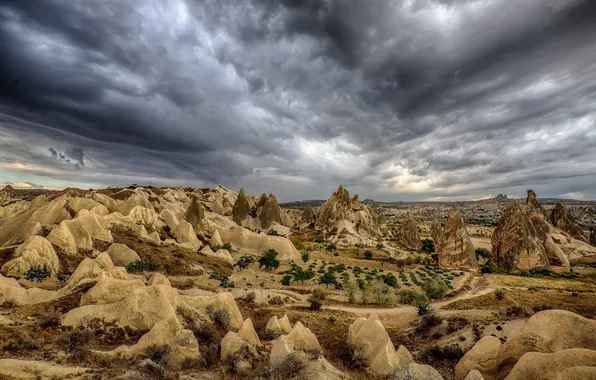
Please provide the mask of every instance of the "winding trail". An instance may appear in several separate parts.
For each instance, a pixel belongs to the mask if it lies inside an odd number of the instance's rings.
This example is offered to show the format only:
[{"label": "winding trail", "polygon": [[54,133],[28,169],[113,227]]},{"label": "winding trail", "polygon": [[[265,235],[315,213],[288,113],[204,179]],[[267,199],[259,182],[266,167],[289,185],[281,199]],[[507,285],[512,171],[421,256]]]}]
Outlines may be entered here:
[{"label": "winding trail", "polygon": [[[409,315],[413,316],[417,314],[415,307],[411,306],[401,306],[393,308],[363,308],[338,305],[329,305],[322,307],[326,310],[337,310],[344,311],[356,314],[369,314],[373,313],[380,314],[402,315],[404,316]],[[431,303],[435,310],[439,310],[446,305],[459,300],[475,298],[492,292],[495,288],[482,284],[484,277],[475,277],[470,284],[470,290],[465,293],[449,299]]]}]

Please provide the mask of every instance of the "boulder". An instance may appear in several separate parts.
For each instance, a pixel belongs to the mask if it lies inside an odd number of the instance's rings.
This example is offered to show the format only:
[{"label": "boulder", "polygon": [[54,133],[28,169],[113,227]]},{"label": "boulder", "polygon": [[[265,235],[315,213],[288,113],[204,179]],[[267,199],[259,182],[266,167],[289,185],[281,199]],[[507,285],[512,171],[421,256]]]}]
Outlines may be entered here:
[{"label": "boulder", "polygon": [[590,350],[596,350],[596,320],[588,319],[568,311],[558,310],[545,310],[535,314],[512,336],[504,343],[498,357],[498,366],[500,374],[504,377],[525,353],[532,352],[551,353],[573,348],[582,348]]},{"label": "boulder", "polygon": [[215,245],[221,246],[224,244],[222,240],[218,230],[215,230],[209,242],[209,245],[212,245],[217,246]]},{"label": "boulder", "polygon": [[107,272],[104,272],[99,275],[97,283],[81,297],[80,306],[91,305],[97,305],[114,303],[119,302],[125,298],[136,289],[145,286],[143,282],[137,279],[131,280],[124,280],[111,277]]},{"label": "boulder", "polygon": [[215,311],[221,309],[226,310],[230,317],[230,323],[229,327],[232,329],[239,329],[245,321],[236,303],[232,294],[228,292],[222,292],[212,296],[192,295],[180,295],[180,307],[193,311],[197,313],[207,320],[211,320],[211,316],[208,311]]},{"label": "boulder", "polygon": [[476,257],[475,250],[469,235],[466,229],[462,214],[454,205],[448,216],[441,234],[442,238],[439,251],[438,250],[439,265],[444,266],[465,267],[478,268],[478,263]]},{"label": "boulder", "polygon": [[6,278],[0,274],[0,304],[6,301],[13,301],[19,305],[36,304],[34,303],[46,302],[56,298],[59,296],[58,292],[46,290],[38,288],[33,288],[25,289],[13,278]]},{"label": "boulder", "polygon": [[422,243],[420,238],[419,229],[415,221],[410,215],[405,221],[401,229],[399,236],[399,241],[405,246],[409,249],[421,250],[422,246]]},{"label": "boulder", "polygon": [[94,200],[90,198],[82,197],[73,197],[68,202],[68,206],[77,214],[83,209],[90,211],[97,206],[101,206],[101,204]]},{"label": "boulder", "polygon": [[239,225],[241,225],[243,221],[249,217],[249,212],[252,211],[247,198],[243,188],[241,188],[232,209],[232,220]]},{"label": "boulder", "polygon": [[254,326],[250,318],[247,318],[238,332],[239,337],[244,340],[251,344],[253,347],[257,347],[261,346],[260,340],[254,328]]},{"label": "boulder", "polygon": [[179,221],[175,214],[170,210],[169,209],[165,209],[161,211],[160,216],[161,219],[172,232],[176,230],[178,226]]},{"label": "boulder", "polygon": [[376,314],[372,314],[367,318],[359,318],[349,327],[348,338],[348,343],[354,351],[355,357],[361,358],[370,368],[370,370],[378,376],[391,376],[394,372],[405,368],[409,363],[413,362],[413,358],[406,348],[401,345],[397,352],[381,322]]},{"label": "boulder", "polygon": [[428,365],[424,365],[418,364],[414,362],[411,362],[401,369],[393,373],[392,379],[395,380],[443,380],[443,378],[438,371],[437,371],[432,367]]},{"label": "boulder", "polygon": [[243,227],[238,227],[231,229],[220,229],[219,231],[223,242],[232,244],[240,252],[244,254],[255,254],[259,255],[271,248],[276,250],[279,254],[278,259],[283,260],[300,260],[300,254],[291,241],[287,238],[275,236],[261,235],[255,233]]},{"label": "boulder", "polygon": [[173,234],[177,242],[188,247],[193,250],[198,250],[202,245],[197,236],[193,227],[190,223],[185,220],[181,220]]},{"label": "boulder", "polygon": [[198,343],[192,331],[183,328],[178,320],[175,316],[170,318],[161,320],[154,324],[148,333],[142,336],[136,345],[129,346],[120,346],[112,352],[117,355],[128,356],[143,356],[147,354],[153,346],[165,346],[169,347],[168,359],[170,365],[179,367],[185,359],[193,359],[198,357],[199,353],[199,348]]},{"label": "boulder", "polygon": [[501,341],[496,336],[485,336],[478,341],[464,356],[458,363],[455,368],[456,379],[465,379],[469,372],[473,370],[477,370],[484,375],[495,376],[497,372],[498,359],[499,353],[502,347]]},{"label": "boulder", "polygon": [[298,321],[290,333],[286,335],[282,335],[279,340],[292,342],[294,349],[309,352],[321,352],[321,347],[316,337],[311,330],[307,328],[299,321]]},{"label": "boulder", "polygon": [[79,264],[68,280],[68,284],[72,287],[76,286],[80,282],[85,279],[96,279],[103,272],[109,272],[115,269],[112,260],[107,252],[103,252],[94,259],[86,258]]},{"label": "boulder", "polygon": [[11,260],[5,263],[2,267],[2,273],[6,276],[16,277],[20,278],[33,266],[46,267],[54,277],[59,271],[59,260],[51,243],[46,239],[40,236],[31,236],[17,248]]},{"label": "boulder", "polygon": [[575,220],[573,217],[562,204],[558,203],[553,210],[552,209],[550,220],[553,225],[568,234],[572,237],[585,243],[588,243],[588,240],[585,235],[581,227]]},{"label": "boulder", "polygon": [[506,378],[508,380],[524,380],[528,379],[537,380],[589,379],[596,379],[596,351],[578,348],[563,350],[553,353],[528,352],[522,356]]},{"label": "boulder", "polygon": [[549,263],[546,254],[542,241],[529,217],[522,209],[519,203],[515,202],[506,208],[492,236],[491,242],[492,246],[492,257],[496,265],[507,270],[527,270],[537,267],[548,267]]},{"label": "boulder", "polygon": [[284,314],[284,316],[278,320],[281,328],[282,332],[286,333],[290,333],[292,329],[292,327],[288,317],[287,314]]},{"label": "boulder", "polygon": [[468,373],[464,380],[485,380],[481,373],[477,370],[473,370]]},{"label": "boulder", "polygon": [[106,251],[110,257],[114,265],[119,266],[125,267],[134,262],[141,260],[140,256],[126,245],[118,243],[113,243]]},{"label": "boulder", "polygon": [[155,272],[151,275],[147,285],[149,286],[160,285],[170,286],[171,288],[171,283],[169,279],[161,273]]},{"label": "boulder", "polygon": [[136,288],[121,301],[116,303],[95,305],[88,305],[77,308],[70,311],[63,316],[62,324],[66,326],[71,326],[76,327],[85,325],[95,319],[107,322],[115,322],[118,326],[130,328],[134,330],[147,330],[152,328],[157,322],[174,318],[176,318],[176,309],[178,301],[178,295],[177,290],[172,287],[161,285]]}]

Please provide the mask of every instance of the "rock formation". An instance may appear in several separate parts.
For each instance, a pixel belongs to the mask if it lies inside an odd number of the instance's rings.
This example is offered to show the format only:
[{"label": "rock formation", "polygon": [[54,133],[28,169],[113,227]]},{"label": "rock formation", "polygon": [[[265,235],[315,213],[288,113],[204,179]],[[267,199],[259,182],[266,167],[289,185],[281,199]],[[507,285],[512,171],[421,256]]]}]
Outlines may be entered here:
[{"label": "rock formation", "polygon": [[283,260],[300,260],[300,254],[290,240],[284,237],[261,235],[255,233],[242,227],[238,227],[231,229],[219,229],[221,238],[224,243],[229,243],[242,254],[260,254],[269,249],[275,249],[279,254],[278,259]]},{"label": "rock formation", "polygon": [[556,227],[570,235],[572,237],[583,242],[587,243],[588,241],[581,227],[575,220],[572,215],[568,213],[567,209],[561,204],[559,202],[552,211],[550,220],[552,224]]},{"label": "rock formation", "polygon": [[405,221],[401,228],[398,239],[400,243],[410,249],[419,250],[422,248],[422,243],[420,238],[419,229],[414,219],[410,215]]},{"label": "rock formation", "polygon": [[506,208],[497,227],[494,232],[491,240],[492,246],[492,256],[497,266],[510,270],[528,270],[535,267],[548,267],[548,262],[545,250],[540,238],[528,216],[524,211],[519,203],[515,202]]},{"label": "rock formation", "polygon": [[209,227],[203,206],[199,198],[196,195],[192,200],[192,201],[185,214],[184,215],[184,220],[191,224],[196,233],[201,233],[206,231]]},{"label": "rock formation", "polygon": [[499,353],[502,347],[501,341],[497,337],[491,336],[485,336],[476,343],[464,356],[458,363],[455,368],[456,379],[466,379],[470,371],[475,370],[479,371],[483,375],[492,377],[496,375],[498,367],[498,359]]},{"label": "rock formation", "polygon": [[340,186],[336,192],[320,207],[317,213],[315,225],[316,229],[322,230],[327,236],[327,240],[333,242],[346,245],[358,243],[371,246],[376,244],[376,240],[380,237],[380,231],[377,217],[367,205],[358,204],[355,208],[355,205],[347,190]]},{"label": "rock formation", "polygon": [[443,239],[443,230],[441,225],[439,221],[435,219],[432,221],[431,228],[431,238],[433,239],[435,251],[437,253],[439,253],[441,248],[441,244]]},{"label": "rock formation", "polygon": [[232,210],[232,217],[233,221],[239,225],[241,225],[244,220],[249,217],[249,213],[251,209],[244,190],[245,189],[241,188],[235,203]]},{"label": "rock formation", "polygon": [[282,217],[283,212],[280,207],[275,196],[271,193],[262,207],[259,213],[258,218],[259,223],[258,225],[260,229],[265,230],[269,230],[273,225],[273,223],[284,224]]},{"label": "rock formation", "polygon": [[440,248],[438,252],[439,264],[441,266],[470,267],[478,267],[475,251],[474,247],[467,231],[465,225],[461,212],[454,206],[453,206],[442,230]]},{"label": "rock formation", "polygon": [[309,227],[314,226],[316,222],[316,218],[315,214],[310,206],[311,205],[307,205],[301,215],[299,225],[302,227]]},{"label": "rock formation", "polygon": [[119,266],[125,267],[134,262],[141,260],[141,259],[137,253],[124,244],[114,243],[106,251],[109,255],[114,265]]},{"label": "rock formation", "polygon": [[2,267],[2,273],[6,276],[21,278],[32,266],[45,267],[54,277],[59,271],[59,260],[51,243],[46,239],[40,236],[31,236],[22,244],[17,248],[11,260],[5,263]]},{"label": "rock formation", "polygon": [[537,380],[557,380],[596,379],[596,351],[578,348],[573,348],[551,353],[531,352],[523,355],[513,368],[507,377],[507,380],[524,380],[528,379]]}]

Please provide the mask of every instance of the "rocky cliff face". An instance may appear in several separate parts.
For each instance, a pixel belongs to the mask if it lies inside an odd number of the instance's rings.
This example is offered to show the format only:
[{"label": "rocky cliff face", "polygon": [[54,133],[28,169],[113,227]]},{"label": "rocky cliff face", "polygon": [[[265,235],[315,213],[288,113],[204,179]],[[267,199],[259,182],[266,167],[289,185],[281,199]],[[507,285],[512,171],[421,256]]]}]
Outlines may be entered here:
[{"label": "rocky cliff face", "polygon": [[515,202],[506,209],[492,237],[492,256],[497,266],[510,270],[528,270],[535,267],[548,267],[549,264],[547,259],[545,250],[540,237],[528,215],[519,203]]},{"label": "rocky cliff face", "polygon": [[316,216],[316,228],[322,230],[326,233],[329,240],[341,244],[350,244],[359,243],[369,245],[374,245],[376,240],[380,235],[379,225],[377,217],[368,206],[360,204],[357,197],[351,198],[347,190],[340,186],[338,189],[319,209]]},{"label": "rocky cliff face", "polygon": [[570,235],[572,237],[583,242],[587,243],[588,241],[582,229],[572,216],[562,204],[558,203],[552,211],[550,219],[551,223],[556,227]]},{"label": "rocky cliff face", "polygon": [[454,205],[442,230],[442,237],[440,247],[438,252],[439,256],[439,265],[462,267],[477,267],[478,265],[474,248],[469,235],[465,227],[465,224],[461,213]]},{"label": "rocky cliff face", "polygon": [[398,238],[401,244],[405,245],[407,248],[412,249],[420,250],[422,247],[422,243],[420,237],[419,230],[415,220],[410,216],[409,216],[402,227],[401,231]]}]

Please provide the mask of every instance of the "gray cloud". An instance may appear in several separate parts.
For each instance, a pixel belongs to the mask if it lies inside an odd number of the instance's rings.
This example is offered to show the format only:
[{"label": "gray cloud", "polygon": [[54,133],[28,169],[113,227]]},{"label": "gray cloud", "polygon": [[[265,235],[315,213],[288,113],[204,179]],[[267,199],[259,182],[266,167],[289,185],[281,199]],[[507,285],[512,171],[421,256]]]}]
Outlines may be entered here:
[{"label": "gray cloud", "polygon": [[[520,192],[533,185],[546,196],[583,191],[586,198],[596,198],[596,191],[589,185],[596,175],[596,115],[596,4],[588,0],[513,2],[505,0],[422,0],[407,2],[341,0],[247,0],[180,0],[133,2],[102,2],[91,0],[25,2],[12,0],[0,4],[0,82],[0,134],[11,137],[0,142],[0,161],[11,164],[14,171],[16,157],[34,174],[92,186],[136,183],[243,186],[255,193],[275,191],[280,199],[323,198],[340,182],[367,197],[382,199],[417,199],[429,196],[478,195],[501,192]],[[62,160],[49,160],[47,145],[51,144],[50,154]]]}]

